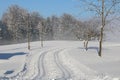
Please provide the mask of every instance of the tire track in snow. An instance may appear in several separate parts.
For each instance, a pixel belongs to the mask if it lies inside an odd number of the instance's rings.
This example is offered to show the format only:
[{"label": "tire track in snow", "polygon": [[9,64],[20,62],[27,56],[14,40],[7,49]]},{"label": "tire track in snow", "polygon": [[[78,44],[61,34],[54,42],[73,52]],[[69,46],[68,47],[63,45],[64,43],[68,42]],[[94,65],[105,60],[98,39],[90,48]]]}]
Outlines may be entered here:
[{"label": "tire track in snow", "polygon": [[33,79],[35,80],[39,80],[37,79],[42,80],[42,77],[45,76],[46,73],[45,72],[44,59],[44,58],[48,51],[43,52],[39,57],[38,62],[38,73],[37,76]]},{"label": "tire track in snow", "polygon": [[[29,70],[31,61],[33,54],[34,56],[34,53],[37,53],[41,51],[42,50],[38,48],[37,51],[33,50],[30,50],[26,56],[26,61],[22,71],[18,73],[17,74],[17,75],[10,78],[10,79],[15,80],[31,80],[31,77],[34,76],[36,71],[35,72],[36,68],[36,65],[35,62],[33,68],[34,66],[34,72],[33,70],[32,75],[26,78],[27,74],[28,73],[29,73],[30,68]],[[33,53],[30,51],[36,51]],[[24,70],[25,69],[27,70]]]},{"label": "tire track in snow", "polygon": [[61,50],[55,52],[54,55],[55,62],[58,67],[62,72],[62,77],[57,79],[54,80],[67,80],[71,79],[71,74],[68,70],[67,67],[64,66],[61,62],[58,54],[59,54],[65,49],[61,49]]},{"label": "tire track in snow", "polygon": [[[111,80],[111,78],[105,75],[102,75],[102,77],[100,76],[99,75],[96,71],[81,63],[77,61],[75,60],[77,59],[75,59],[70,55],[68,51],[71,50],[69,48],[63,51],[66,51],[64,52],[60,55],[59,55],[66,66],[71,69],[72,73],[72,79],[75,80]],[[67,60],[66,58],[67,56]]]},{"label": "tire track in snow", "polygon": [[[70,68],[72,72],[72,77],[73,75],[72,79],[75,80],[93,80],[91,79],[92,75],[91,74],[92,74],[95,72],[91,70],[91,69],[77,61],[71,56],[70,56],[68,52],[69,48],[63,51],[66,51],[64,52],[59,56],[61,57],[62,61],[64,64],[65,65],[69,68]],[[90,72],[90,77],[89,75],[88,77],[89,74]],[[67,56],[67,60],[66,58]]]},{"label": "tire track in snow", "polygon": [[41,53],[41,56],[40,54],[37,64],[38,62],[38,67],[37,65],[38,69],[38,73],[34,78],[33,80],[45,80],[42,78],[44,78],[46,74],[45,69],[44,58],[45,60],[45,55],[49,52],[56,49],[56,48],[48,50],[47,50]]},{"label": "tire track in snow", "polygon": [[[58,49],[58,50],[52,53],[52,54],[54,57],[54,61],[55,63],[62,73],[61,75],[63,76],[61,78],[53,79],[54,80],[69,80],[71,78],[71,74],[70,73],[65,66],[63,66],[61,62],[58,54],[64,50],[62,49]],[[53,50],[49,50],[42,53],[41,54],[39,57],[38,64],[38,73],[34,79],[32,80],[45,80],[46,76],[46,72],[47,74],[45,67],[45,63],[44,62],[45,56],[46,54],[51,52],[52,51],[56,49],[51,49]],[[47,58],[47,57],[46,56],[46,58]],[[49,65],[48,64],[48,66],[49,66]]]},{"label": "tire track in snow", "polygon": [[[37,70],[37,64],[36,63],[38,60],[37,61],[34,59],[35,56],[38,55],[38,57],[36,57],[36,59],[39,58],[40,55],[40,52],[42,49],[46,49],[46,48],[35,48],[35,49],[29,51],[29,55],[27,56],[27,60],[26,61],[27,62],[27,66],[26,66],[27,69],[23,75],[22,79],[23,78],[22,80],[31,80],[33,78],[33,76],[35,76],[36,72],[36,70],[39,71]],[[32,73],[30,73],[31,70],[31,68],[33,69]],[[29,73],[32,75],[29,75]],[[42,51],[41,53],[43,53]],[[33,64],[31,64],[32,62]],[[34,65],[33,67],[32,65]],[[33,61],[34,60],[34,61]],[[33,61],[33,62],[32,61]],[[29,76],[28,75],[29,75]]]}]

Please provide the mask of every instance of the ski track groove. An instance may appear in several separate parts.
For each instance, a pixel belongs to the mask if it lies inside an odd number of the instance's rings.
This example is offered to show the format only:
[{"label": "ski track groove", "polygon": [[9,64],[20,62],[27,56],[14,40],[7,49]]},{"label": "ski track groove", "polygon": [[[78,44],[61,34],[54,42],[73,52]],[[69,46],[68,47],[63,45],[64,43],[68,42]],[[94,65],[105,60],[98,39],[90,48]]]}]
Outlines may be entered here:
[{"label": "ski track groove", "polygon": [[[25,77],[28,72],[28,70],[24,70],[26,71],[22,72],[17,73],[17,75],[14,77],[15,76],[11,77],[13,80],[17,80],[15,79],[20,80],[26,80],[26,79]],[[25,58],[29,58],[26,63],[26,67],[27,66],[26,68],[28,69],[28,67],[30,63],[31,62],[29,62],[33,53],[28,52],[30,53],[26,55],[27,57]],[[35,68],[35,63],[34,66],[34,71],[32,76],[34,76],[36,67]],[[34,52],[37,53],[35,52],[40,52],[42,50],[38,50]],[[27,79],[28,80],[30,79],[31,80],[29,76],[29,79]],[[19,76],[20,73],[22,74],[20,75]],[[33,51],[35,50],[31,50],[32,51]],[[29,61],[28,62],[28,60],[29,60]],[[20,76],[21,76],[21,77],[20,78]]]},{"label": "ski track groove", "polygon": [[[30,53],[29,51],[29,55],[28,59],[29,57],[28,61],[29,60],[28,62],[27,60],[28,64],[27,66],[29,66],[30,62],[29,64],[29,61],[32,62],[30,61],[32,54],[33,54],[35,53]],[[35,75],[33,74],[37,73],[35,72],[36,68],[36,64],[34,62],[34,71],[31,77]],[[24,75],[23,80],[26,80],[24,78],[28,72],[28,70],[26,70],[26,72],[22,75]],[[37,53],[38,51],[38,54],[41,50],[41,49],[34,52]],[[28,78],[31,80],[30,77]],[[35,50],[30,50],[33,51]],[[28,68],[29,67],[27,67],[27,68]],[[27,80],[28,80],[28,79],[27,78]]]},{"label": "ski track groove", "polygon": [[55,50],[57,48],[52,48],[54,49],[50,49],[45,51],[40,54],[39,58],[37,63],[38,63],[37,69],[38,67],[38,74],[32,79],[35,80],[45,80],[43,79],[46,74],[45,70],[44,59],[45,55],[49,52]]},{"label": "ski track groove", "polygon": [[54,60],[59,69],[62,71],[62,76],[63,74],[62,78],[56,79],[54,80],[67,80],[71,78],[71,74],[70,73],[67,69],[61,62],[58,54],[64,50],[65,49],[61,49],[61,50],[55,52],[54,55],[54,59],[56,60]]},{"label": "ski track groove", "polygon": [[38,63],[38,72],[37,76],[32,80],[39,80],[37,79],[42,80],[43,76],[45,76],[46,73],[45,73],[44,60],[45,55],[50,51],[46,51],[40,54],[42,55],[39,56]]},{"label": "ski track groove", "polygon": [[[57,79],[53,79],[56,80],[67,80],[71,78],[71,74],[70,73],[64,65],[63,66],[61,62],[58,54],[64,50],[62,49],[60,49],[58,50],[52,53],[54,54],[51,55],[54,55],[54,61],[55,63],[62,73],[62,75],[61,73],[62,77]],[[54,49],[50,50],[40,53],[42,54],[39,56],[38,63],[38,73],[34,78],[33,80],[44,80],[44,78],[47,72],[45,72],[46,70],[45,71],[44,59],[46,54],[51,51],[56,50]]]}]

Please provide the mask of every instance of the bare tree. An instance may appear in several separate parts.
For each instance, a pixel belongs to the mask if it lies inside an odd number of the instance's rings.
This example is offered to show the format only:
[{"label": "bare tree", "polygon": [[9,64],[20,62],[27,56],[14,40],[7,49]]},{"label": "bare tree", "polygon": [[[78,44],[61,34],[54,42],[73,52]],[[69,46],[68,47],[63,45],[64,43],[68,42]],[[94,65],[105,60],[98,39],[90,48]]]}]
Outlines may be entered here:
[{"label": "bare tree", "polygon": [[84,38],[83,36],[84,42],[84,47],[86,50],[87,52],[88,48],[88,43],[91,39],[92,41],[92,38],[96,39],[94,38],[98,37],[99,33],[95,31],[97,30],[93,29],[90,25],[87,25],[87,27],[84,31]]},{"label": "bare tree", "polygon": [[87,21],[82,22],[82,21],[79,20],[78,22],[78,20],[75,22],[73,31],[75,35],[78,40],[82,40],[84,45],[84,47],[86,50],[87,52],[88,48],[88,43],[90,40],[94,40],[98,38],[99,36],[99,32],[97,28],[98,28],[99,22],[96,18],[93,18]]},{"label": "bare tree", "polygon": [[37,26],[37,27],[39,30],[39,34],[41,43],[41,47],[43,47],[43,40],[45,32],[44,29],[44,21],[40,21]]},{"label": "bare tree", "polygon": [[103,40],[104,28],[106,25],[107,20],[109,20],[109,17],[116,14],[114,13],[117,13],[120,5],[120,0],[80,0],[83,2],[88,5],[87,8],[87,10],[92,11],[101,18],[100,34],[99,43],[99,53],[98,51],[99,56],[102,56],[102,44]]},{"label": "bare tree", "polygon": [[87,51],[88,49],[88,42],[91,40],[98,40],[99,39],[100,31],[99,29],[98,31],[98,25],[99,27],[100,23],[99,19],[98,19],[94,17],[95,18],[93,18],[89,20],[84,22],[84,26],[85,24],[84,29],[84,46]]}]

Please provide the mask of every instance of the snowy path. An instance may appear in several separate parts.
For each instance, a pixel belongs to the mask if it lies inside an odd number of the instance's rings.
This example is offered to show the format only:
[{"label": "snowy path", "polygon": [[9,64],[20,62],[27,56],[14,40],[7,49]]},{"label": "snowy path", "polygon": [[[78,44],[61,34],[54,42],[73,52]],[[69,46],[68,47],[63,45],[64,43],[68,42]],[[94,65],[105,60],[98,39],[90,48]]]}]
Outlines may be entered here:
[{"label": "snowy path", "polygon": [[58,54],[62,51],[57,51],[59,52],[54,53],[55,62],[59,68],[62,72],[63,75],[62,78],[56,80],[67,80],[71,78],[71,74],[67,69],[65,66],[64,67],[60,60],[59,55]]},{"label": "snowy path", "polygon": [[[95,71],[80,63],[73,59],[72,56],[70,56],[68,52],[69,50],[69,48],[49,48],[51,49],[46,49],[40,52],[39,53],[39,49],[38,52],[37,50],[36,57],[35,57],[31,60],[34,61],[34,67],[32,71],[33,73],[34,71],[34,74],[27,78],[25,79],[40,80],[82,80],[86,79],[87,80],[91,80],[95,79],[96,80],[96,78],[100,78],[101,74],[97,75],[99,74]],[[105,75],[103,75],[101,80],[104,80]],[[105,80],[109,80],[108,76]]]},{"label": "snowy path", "polygon": [[39,57],[38,62],[38,72],[35,78],[33,79],[35,80],[39,79],[40,80],[49,80],[50,78],[50,80],[54,79],[61,80],[67,80],[71,78],[71,74],[70,73],[67,69],[67,68],[64,67],[61,62],[59,58],[58,54],[64,50],[62,49],[52,49],[54,50],[49,50],[42,53],[41,54]]},{"label": "snowy path", "polygon": [[[12,75],[15,75],[11,77],[11,75],[9,78],[9,75],[5,77],[7,77],[12,80],[48,80],[114,80],[113,77],[110,76],[103,72],[99,72],[98,70],[91,66],[92,64],[94,67],[94,63],[97,67],[97,65],[101,65],[103,63],[107,65],[108,64],[107,62],[115,61],[119,61],[120,60],[117,54],[115,57],[115,59],[113,58],[112,54],[108,53],[110,54],[103,55],[107,58],[99,58],[96,54],[96,49],[89,49],[87,52],[83,49],[78,46],[80,45],[76,43],[74,46],[68,42],[70,44],[66,45],[65,46],[63,42],[62,45],[58,45],[56,44],[52,46],[51,47],[52,43],[46,44],[49,45],[50,46],[44,46],[46,47],[41,48],[37,46],[33,46],[31,50],[28,53],[30,54],[27,54],[25,60],[23,64],[25,64],[24,69],[23,66],[20,70],[22,71],[17,71],[19,72]],[[109,50],[107,50],[111,48],[112,47],[104,46],[108,49],[105,49],[106,52],[109,52]],[[115,49],[119,51],[119,47],[116,47],[117,45],[115,47]],[[102,69],[101,66],[98,66],[98,68]],[[61,43],[62,42],[58,43],[61,44]],[[110,56],[112,57],[109,57]],[[13,58],[14,60],[14,57]]]},{"label": "snowy path", "polygon": [[38,79],[42,79],[42,78],[45,74],[45,69],[43,59],[44,61],[45,54],[48,52],[43,52],[40,56],[38,60],[38,73],[36,77],[34,78],[35,80]]},{"label": "snowy path", "polygon": [[33,50],[31,51],[29,56],[28,57],[28,61],[27,61],[28,63],[26,72],[25,72],[22,74],[14,78],[14,79],[17,78],[19,80],[85,80],[83,79],[90,80],[109,80],[109,78],[103,79],[105,76],[104,74],[102,77],[102,79],[99,79],[101,75],[102,74],[97,75],[99,74],[95,71],[86,66],[72,58],[72,57],[69,53],[70,48],[68,47],[69,48],[53,47],[51,48],[47,48],[43,49]]}]

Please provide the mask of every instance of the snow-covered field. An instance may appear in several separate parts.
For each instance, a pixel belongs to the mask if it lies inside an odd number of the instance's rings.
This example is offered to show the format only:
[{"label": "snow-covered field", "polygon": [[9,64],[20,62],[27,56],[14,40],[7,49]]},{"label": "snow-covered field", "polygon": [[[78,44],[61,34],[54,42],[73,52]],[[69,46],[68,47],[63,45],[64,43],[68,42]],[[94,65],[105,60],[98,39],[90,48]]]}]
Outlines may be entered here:
[{"label": "snow-covered field", "polygon": [[120,80],[120,43],[118,42],[104,42],[103,45],[103,52],[102,57],[99,57],[98,54],[98,43],[97,41],[93,42],[89,42],[89,48],[87,52],[83,47],[83,42],[81,41],[46,41],[44,42],[44,46],[42,49],[40,46],[40,42],[38,41],[36,42],[32,42],[31,45],[31,49],[29,52],[27,49],[27,43],[17,44],[10,45],[6,45],[0,46],[0,80],[4,80],[8,78],[11,80]]}]

